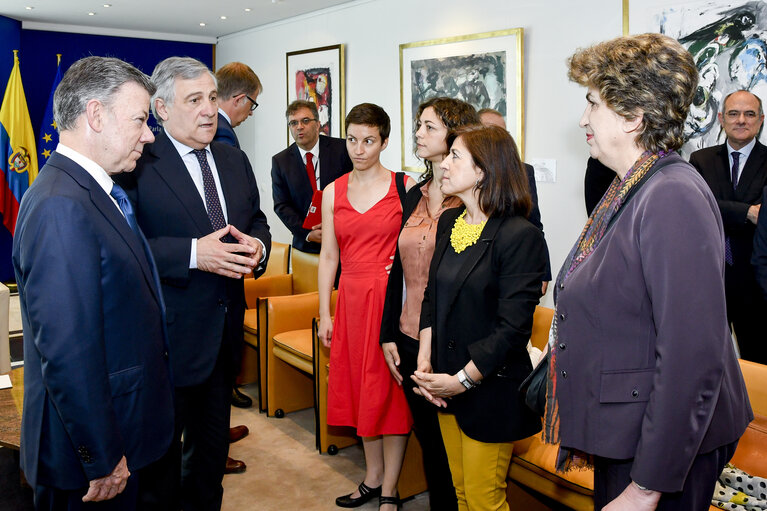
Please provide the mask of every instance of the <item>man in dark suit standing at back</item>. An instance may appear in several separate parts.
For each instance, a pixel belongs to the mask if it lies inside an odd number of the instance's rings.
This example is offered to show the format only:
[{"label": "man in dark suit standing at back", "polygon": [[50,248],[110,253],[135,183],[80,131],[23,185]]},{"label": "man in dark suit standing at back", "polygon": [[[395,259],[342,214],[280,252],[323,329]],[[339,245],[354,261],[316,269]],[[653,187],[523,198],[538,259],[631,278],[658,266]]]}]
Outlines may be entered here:
[{"label": "man in dark suit standing at back", "polygon": [[729,94],[725,99],[718,118],[727,136],[725,144],[699,150],[691,155],[690,162],[701,174],[711,189],[718,203],[724,226],[725,238],[725,286],[728,318],[738,342],[741,358],[767,364],[767,345],[764,341],[763,320],[767,305],[759,289],[751,263],[754,235],[761,205],[762,191],[767,183],[767,148],[757,140],[764,118],[761,100],[749,91],[741,90]]},{"label": "man in dark suit standing at back", "polygon": [[304,252],[319,254],[322,234],[321,225],[316,225],[307,230],[303,226],[315,190],[320,190],[353,168],[349,158],[345,140],[319,135],[320,126],[317,108],[313,102],[298,100],[288,106],[286,116],[291,134],[295,142],[272,158],[272,185],[275,212],[293,235],[293,247]]},{"label": "man in dark suit standing at back", "polygon": [[22,200],[14,238],[13,261],[19,292],[24,334],[24,402],[21,439],[21,465],[35,495],[37,510],[74,510],[83,509],[136,510],[137,493],[145,477],[142,469],[166,453],[173,434],[173,402],[163,304],[156,266],[125,194],[110,177],[133,170],[145,144],[155,140],[147,125],[150,96],[155,90],[148,77],[132,66],[115,58],[87,57],[71,65],[54,94],[53,113],[61,141]]},{"label": "man in dark suit standing at back", "polygon": [[257,97],[262,91],[262,86],[258,77],[249,66],[240,62],[231,62],[221,67],[216,73],[218,88],[218,122],[214,140],[220,142],[226,143],[240,149],[239,141],[233,129],[250,117],[258,106]]},{"label": "man in dark suit standing at back", "polygon": [[168,327],[175,384],[176,410],[176,431],[168,456],[155,466],[155,501],[144,503],[144,509],[183,509],[187,511],[220,509],[223,493],[222,481],[228,452],[231,385],[239,364],[245,303],[242,276],[252,272],[256,277],[263,273],[271,244],[269,229],[262,211],[255,177],[245,154],[232,146],[212,141],[216,131],[217,87],[214,75],[201,62],[190,58],[172,57],[158,63],[151,78],[158,90],[152,98],[153,113],[163,127],[154,144],[147,147],[125,186],[135,205],[139,224],[145,232],[157,263],[167,305]]},{"label": "man in dark suit standing at back", "polygon": [[[250,67],[240,62],[232,62],[220,67],[216,73],[218,92],[218,123],[214,141],[225,143],[240,149],[239,142],[233,128],[238,126],[250,117],[258,106],[256,99],[263,89],[260,80]],[[233,406],[248,408],[252,405],[252,399],[238,389],[236,384],[233,384],[231,400]],[[230,428],[229,438],[231,443],[238,441],[246,436],[250,432],[244,424]],[[225,473],[237,473],[245,471],[246,467],[245,462],[228,457],[226,465]]]}]

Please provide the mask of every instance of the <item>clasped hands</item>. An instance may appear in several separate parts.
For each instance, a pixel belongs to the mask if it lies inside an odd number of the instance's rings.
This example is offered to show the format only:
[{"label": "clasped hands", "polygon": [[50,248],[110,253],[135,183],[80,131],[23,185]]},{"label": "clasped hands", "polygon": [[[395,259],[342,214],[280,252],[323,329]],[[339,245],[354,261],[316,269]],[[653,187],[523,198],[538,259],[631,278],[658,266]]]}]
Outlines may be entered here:
[{"label": "clasped hands", "polygon": [[[238,279],[252,272],[259,264],[263,256],[263,249],[261,243],[256,239],[239,231],[236,227],[227,224],[227,226],[197,240],[197,269],[221,275],[226,277]],[[225,243],[220,239],[229,234],[236,239],[238,243]]]},{"label": "clasped hands", "polygon": [[466,389],[459,381],[457,375],[452,375],[445,373],[432,373],[430,361],[418,359],[417,368],[411,378],[418,386],[412,390],[418,395],[420,395],[436,406],[444,408],[447,407],[447,399],[466,391]]}]

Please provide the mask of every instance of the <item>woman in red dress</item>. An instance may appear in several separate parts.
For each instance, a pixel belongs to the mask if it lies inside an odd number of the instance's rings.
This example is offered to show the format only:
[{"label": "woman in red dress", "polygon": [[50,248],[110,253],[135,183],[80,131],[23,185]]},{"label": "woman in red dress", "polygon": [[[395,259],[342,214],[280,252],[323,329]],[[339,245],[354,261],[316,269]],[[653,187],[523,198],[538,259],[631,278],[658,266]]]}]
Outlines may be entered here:
[{"label": "woman in red dress", "polygon": [[[347,148],[354,167],[352,172],[341,177],[324,189],[322,209],[323,238],[319,267],[320,316],[319,335],[325,345],[331,347],[328,392],[328,424],[354,427],[362,438],[366,464],[366,477],[355,492],[335,499],[339,507],[358,507],[378,495],[380,509],[389,511],[398,507],[396,488],[412,420],[403,390],[391,376],[379,344],[379,333],[388,277],[387,268],[391,262],[401,221],[402,210],[394,174],[380,163],[380,153],[387,146],[390,129],[389,117],[379,106],[365,103],[353,108],[346,119]],[[342,267],[335,321],[330,317],[330,297],[340,256]],[[408,178],[408,188],[415,183]]]}]

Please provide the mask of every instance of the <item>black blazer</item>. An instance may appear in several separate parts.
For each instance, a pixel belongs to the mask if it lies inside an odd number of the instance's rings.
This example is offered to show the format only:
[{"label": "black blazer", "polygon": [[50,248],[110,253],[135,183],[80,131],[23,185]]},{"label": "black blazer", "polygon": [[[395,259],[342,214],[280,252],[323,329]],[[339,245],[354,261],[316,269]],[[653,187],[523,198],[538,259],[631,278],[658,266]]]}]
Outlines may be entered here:
[{"label": "black blazer", "polygon": [[704,178],[717,201],[723,222],[725,235],[729,237],[733,258],[733,267],[745,268],[749,270],[744,276],[749,279],[754,277],[750,271],[750,263],[756,226],[746,219],[749,206],[761,203],[763,190],[767,182],[767,148],[757,140],[738,181],[737,188],[733,190],[731,182],[731,173],[726,143],[696,151],[690,156],[690,162]]},{"label": "black blazer", "polygon": [[[321,244],[305,241],[310,231],[302,226],[310,205],[313,193],[313,187],[310,182],[298,146],[294,142],[288,148],[273,156],[271,169],[274,211],[293,235],[292,245],[299,250],[311,253],[319,253]],[[352,163],[348,155],[345,140],[321,135],[319,139],[320,185],[322,190],[339,177],[352,170]]]},{"label": "black blazer", "polygon": [[[402,333],[399,328],[399,320],[402,311],[403,293],[403,270],[399,250],[398,243],[390,272],[384,306],[379,342],[413,342],[414,340]],[[423,195],[420,189],[428,182],[424,181],[412,187],[406,195],[403,206],[402,222],[400,232],[417,206]],[[543,226],[541,222],[534,176],[534,171],[532,166],[525,164],[533,206],[528,220],[543,232]],[[544,239],[545,263],[545,268],[543,280],[547,281],[551,279],[551,274],[548,249]]]},{"label": "black blazer", "polygon": [[[533,368],[526,347],[531,334],[533,314],[540,296],[540,287],[545,267],[545,246],[542,233],[522,217],[489,218],[481,237],[459,270],[450,288],[434,292],[437,270],[448,247],[451,230],[455,220],[465,208],[461,207],[444,212],[438,223],[436,245],[421,313],[421,329],[432,326],[432,365],[435,373],[455,374],[471,360],[483,375],[482,383],[477,387],[455,396],[448,401],[447,412],[454,413],[461,429],[472,438],[485,442],[507,442],[530,436],[541,429],[540,418],[527,408],[518,392],[518,387]],[[448,306],[438,308],[446,313],[438,316],[436,303],[446,299]]]},{"label": "black blazer", "polygon": [[[242,279],[232,279],[208,272],[189,269],[191,239],[205,236],[213,231],[205,206],[180,156],[164,132],[157,135],[154,143],[146,146],[134,172],[120,175],[120,183],[133,201],[138,222],[148,240],[157,264],[167,308],[168,331],[175,384],[179,387],[202,383],[212,371],[222,343],[228,343],[233,357],[233,370],[239,358],[245,305]],[[210,146],[217,168],[226,204],[228,222],[239,230],[262,241],[266,248],[267,260],[271,244],[271,238],[265,215],[261,210],[257,183],[246,155],[241,151],[224,143],[212,142]],[[253,272],[257,278],[266,269],[263,263]]]}]

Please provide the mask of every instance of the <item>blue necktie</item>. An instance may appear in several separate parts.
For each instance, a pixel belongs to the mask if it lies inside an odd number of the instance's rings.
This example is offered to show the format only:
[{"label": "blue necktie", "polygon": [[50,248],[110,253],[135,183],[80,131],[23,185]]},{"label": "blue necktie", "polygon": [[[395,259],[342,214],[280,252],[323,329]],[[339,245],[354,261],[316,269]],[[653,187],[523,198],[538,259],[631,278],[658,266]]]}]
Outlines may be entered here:
[{"label": "blue necktie", "polygon": [[117,184],[113,184],[110,194],[117,202],[119,207],[123,213],[131,229],[143,243],[143,237],[139,229],[132,206],[125,191]]},{"label": "blue necktie", "polygon": [[161,284],[156,266],[149,246],[137,223],[134,211],[131,203],[127,196],[126,192],[118,185],[114,183],[110,194],[117,202],[120,209],[123,213],[131,229],[137,236],[143,248],[150,268],[161,306],[164,315],[165,308],[161,290]]}]

